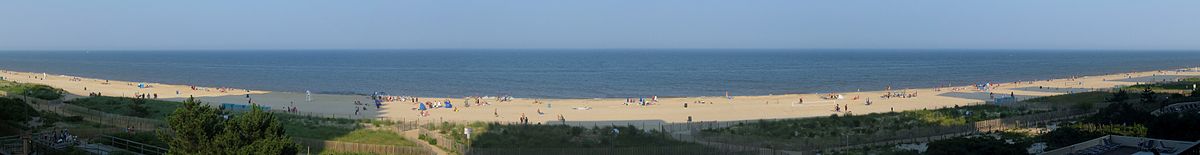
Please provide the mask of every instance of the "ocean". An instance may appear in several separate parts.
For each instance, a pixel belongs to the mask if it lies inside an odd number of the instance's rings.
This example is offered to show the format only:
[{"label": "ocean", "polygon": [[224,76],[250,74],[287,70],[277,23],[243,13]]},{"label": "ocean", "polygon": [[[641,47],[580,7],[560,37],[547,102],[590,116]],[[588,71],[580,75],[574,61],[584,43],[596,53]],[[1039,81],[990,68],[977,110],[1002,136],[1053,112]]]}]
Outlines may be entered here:
[{"label": "ocean", "polygon": [[1200,66],[1200,53],[1194,51],[978,50],[831,50],[809,49],[797,50],[777,49],[535,49],[529,50],[507,49],[411,49],[407,50],[255,50],[179,51],[0,51],[0,70],[38,72],[117,80],[293,92],[313,92],[337,94],[368,94],[372,92],[386,92],[390,94],[432,97],[490,96],[505,95],[526,98],[593,98],[661,96],[723,96],[727,91],[732,95],[754,95],[838,92],[881,90],[889,86],[895,89],[969,85],[986,82],[1007,82],[1178,68]]}]

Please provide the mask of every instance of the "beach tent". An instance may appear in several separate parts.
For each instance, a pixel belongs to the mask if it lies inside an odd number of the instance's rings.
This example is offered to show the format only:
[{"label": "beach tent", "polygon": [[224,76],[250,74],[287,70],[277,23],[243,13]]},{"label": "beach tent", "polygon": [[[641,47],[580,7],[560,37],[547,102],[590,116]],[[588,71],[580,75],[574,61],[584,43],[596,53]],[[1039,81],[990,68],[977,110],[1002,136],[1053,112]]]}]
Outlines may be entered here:
[{"label": "beach tent", "polygon": [[425,105],[426,104],[422,104],[418,103],[419,107],[418,106],[418,110],[422,110],[422,111],[427,109]]},{"label": "beach tent", "polygon": [[445,104],[444,108],[453,108],[453,107],[450,101],[445,101],[444,104]]},{"label": "beach tent", "polygon": [[140,83],[136,86],[138,86],[138,88],[146,88],[146,84],[144,83]]}]

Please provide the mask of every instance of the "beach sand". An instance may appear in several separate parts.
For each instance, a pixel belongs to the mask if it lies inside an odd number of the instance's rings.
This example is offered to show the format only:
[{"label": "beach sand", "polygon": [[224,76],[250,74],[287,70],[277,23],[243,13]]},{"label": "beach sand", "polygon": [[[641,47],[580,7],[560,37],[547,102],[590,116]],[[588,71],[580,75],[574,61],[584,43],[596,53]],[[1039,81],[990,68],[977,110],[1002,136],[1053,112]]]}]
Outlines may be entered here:
[{"label": "beach sand", "polygon": [[[421,98],[421,102],[428,101],[440,102],[450,100],[457,109],[430,109],[430,116],[420,117],[413,102],[385,102],[383,107],[377,109],[371,105],[357,116],[354,109],[363,107],[352,104],[356,101],[372,104],[368,96],[313,94],[313,101],[307,101],[304,93],[234,90],[222,92],[212,88],[191,91],[190,86],[154,83],[147,83],[151,88],[137,88],[139,82],[113,81],[103,85],[105,80],[73,77],[60,75],[49,75],[43,78],[42,73],[31,73],[7,71],[2,74],[5,80],[27,83],[43,84],[63,89],[72,94],[69,98],[76,98],[92,92],[100,92],[107,96],[122,96],[129,97],[137,93],[157,93],[162,100],[181,101],[191,95],[209,104],[232,103],[244,104],[248,101],[278,109],[295,105],[301,112],[341,117],[360,118],[383,118],[398,120],[517,122],[523,113],[532,122],[558,122],[558,115],[562,115],[570,122],[590,121],[661,122],[686,122],[690,115],[693,121],[726,121],[824,116],[847,113],[834,111],[834,105],[844,106],[849,105],[849,113],[862,114],[983,104],[992,100],[987,92],[980,91],[974,86],[911,89],[893,88],[892,92],[916,93],[918,97],[881,99],[887,91],[841,92],[845,99],[821,99],[822,94],[797,94],[754,96],[735,96],[729,99],[724,96],[661,98],[654,105],[642,106],[632,103],[626,106],[624,98],[580,99],[541,99],[517,98],[508,102],[489,101],[492,105],[464,107],[463,102],[472,101],[464,98]],[[1014,94],[1019,99],[1079,92],[1095,89],[1109,89],[1118,86],[1177,78],[1183,76],[1200,76],[1200,72],[1178,72],[1171,70],[1163,70],[1047,80],[1001,83],[995,84],[991,90],[997,98]],[[576,107],[590,107],[590,110],[577,110]],[[696,101],[705,101],[712,104],[695,104]],[[865,105],[867,99],[873,101],[872,105]],[[245,94],[250,94],[252,100],[246,99]],[[804,98],[804,103],[797,103],[800,98]],[[682,106],[688,102],[688,109]],[[538,115],[539,110],[545,114]]]}]

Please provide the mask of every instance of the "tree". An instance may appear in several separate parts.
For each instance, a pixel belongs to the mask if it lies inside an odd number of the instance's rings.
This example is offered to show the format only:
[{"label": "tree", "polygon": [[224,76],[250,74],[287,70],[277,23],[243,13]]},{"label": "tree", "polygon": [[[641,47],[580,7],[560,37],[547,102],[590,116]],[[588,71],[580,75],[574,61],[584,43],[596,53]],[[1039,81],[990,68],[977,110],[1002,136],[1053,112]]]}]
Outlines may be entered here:
[{"label": "tree", "polygon": [[1149,129],[1148,136],[1152,138],[1169,139],[1173,140],[1192,141],[1200,140],[1200,128],[1200,113],[1188,112],[1182,113],[1171,113],[1163,114],[1152,119],[1153,122],[1149,124]]},{"label": "tree", "polygon": [[1156,101],[1155,96],[1155,92],[1154,92],[1149,88],[1147,86],[1147,89],[1146,87],[1141,95],[1141,99],[1142,103],[1146,104],[1150,104],[1155,102]]},{"label": "tree", "polygon": [[1137,109],[1132,104],[1120,102],[1122,103],[1115,103],[1101,109],[1098,113],[1091,116],[1086,121],[1097,124],[1145,124],[1145,120],[1150,120],[1153,116],[1149,112]]},{"label": "tree", "polygon": [[193,98],[189,98],[169,116],[167,121],[172,131],[159,134],[160,138],[166,140],[169,146],[169,154],[211,154],[215,155],[230,154],[296,154],[300,147],[294,143],[285,134],[282,126],[272,114],[264,112],[256,106],[249,112],[226,119],[218,109],[200,103]]}]

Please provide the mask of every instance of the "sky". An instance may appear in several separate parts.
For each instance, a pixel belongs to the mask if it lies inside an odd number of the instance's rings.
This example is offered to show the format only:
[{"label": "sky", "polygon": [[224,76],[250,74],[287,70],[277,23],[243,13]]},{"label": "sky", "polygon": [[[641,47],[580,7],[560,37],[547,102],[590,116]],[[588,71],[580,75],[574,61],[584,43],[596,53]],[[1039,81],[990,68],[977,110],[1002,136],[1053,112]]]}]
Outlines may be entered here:
[{"label": "sky", "polygon": [[438,48],[568,48],[591,49],[629,48],[668,48],[863,49],[1071,49],[1200,50],[1200,1],[1194,0],[913,0],[542,0],[217,0],[191,1],[131,0],[0,0],[0,50],[173,50],[214,49],[415,49]]}]

